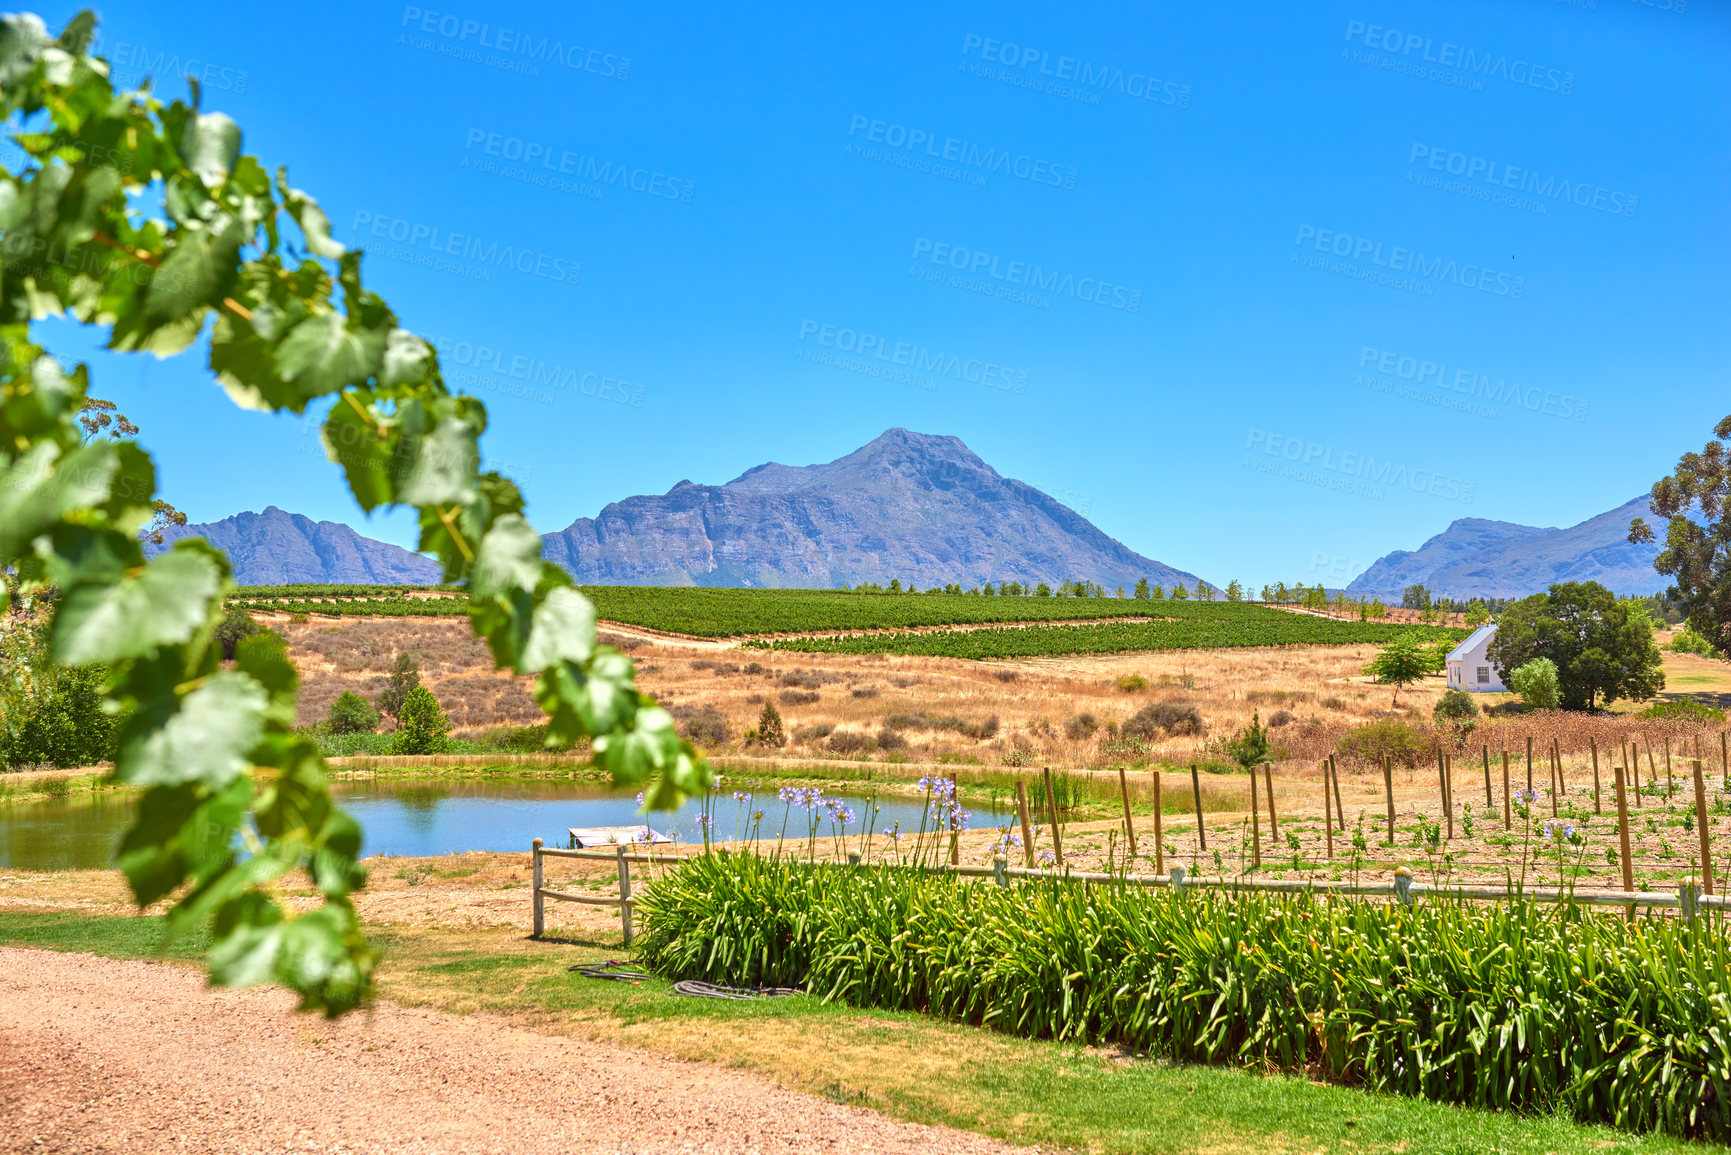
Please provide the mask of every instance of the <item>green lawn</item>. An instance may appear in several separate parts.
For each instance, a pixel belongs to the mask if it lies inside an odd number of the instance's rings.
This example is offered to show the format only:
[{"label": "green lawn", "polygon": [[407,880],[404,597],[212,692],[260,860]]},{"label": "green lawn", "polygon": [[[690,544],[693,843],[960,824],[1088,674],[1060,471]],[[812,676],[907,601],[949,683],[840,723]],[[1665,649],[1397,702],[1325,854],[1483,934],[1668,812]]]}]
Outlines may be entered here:
[{"label": "green lawn", "polygon": [[[1405,1151],[1430,1153],[1683,1152],[1699,1148],[1668,1138],[1629,1135],[1549,1117],[1516,1116],[1444,1106],[1282,1076],[1154,1062],[1102,1049],[1016,1039],[915,1014],[857,1010],[801,996],[769,1002],[739,1003],[669,997],[659,980],[640,987],[582,979],[565,968],[623,954],[614,941],[532,942],[497,932],[437,932],[371,927],[385,954],[380,981],[385,998],[460,1013],[487,1011],[516,1016],[530,1029],[597,1037],[693,1060],[712,1060],[755,1070],[836,1101],[862,1104],[903,1119],[968,1128],[1018,1142],[1118,1153],[1184,1152]],[[136,958],[155,958],[159,919],[0,911],[0,943]],[[200,944],[188,940],[167,957],[190,959]]]}]

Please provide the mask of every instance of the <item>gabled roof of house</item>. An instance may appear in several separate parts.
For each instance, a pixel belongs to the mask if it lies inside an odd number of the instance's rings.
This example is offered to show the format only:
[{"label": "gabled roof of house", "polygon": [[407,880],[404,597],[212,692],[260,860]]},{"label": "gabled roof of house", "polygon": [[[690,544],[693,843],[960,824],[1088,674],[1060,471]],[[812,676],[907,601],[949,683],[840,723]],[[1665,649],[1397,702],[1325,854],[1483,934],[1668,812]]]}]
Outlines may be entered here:
[{"label": "gabled roof of house", "polygon": [[1466,655],[1478,647],[1481,642],[1487,642],[1497,629],[1495,622],[1482,626],[1464,640],[1453,650],[1447,656],[1446,661],[1463,661]]}]

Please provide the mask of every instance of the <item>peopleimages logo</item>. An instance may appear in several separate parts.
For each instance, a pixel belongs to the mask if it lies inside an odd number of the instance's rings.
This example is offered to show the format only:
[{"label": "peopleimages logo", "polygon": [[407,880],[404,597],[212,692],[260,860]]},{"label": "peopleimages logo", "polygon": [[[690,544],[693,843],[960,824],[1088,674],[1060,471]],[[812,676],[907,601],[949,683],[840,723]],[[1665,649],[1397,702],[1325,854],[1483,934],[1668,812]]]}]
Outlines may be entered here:
[{"label": "peopleimages logo", "polygon": [[1025,394],[1029,374],[988,360],[962,357],[910,342],[893,340],[849,327],[803,319],[798,340],[807,352],[800,353],[802,359],[930,389],[936,389],[935,379],[944,377],[1006,392]]},{"label": "peopleimages logo", "polygon": [[[440,228],[359,209],[354,215],[353,230],[408,246],[410,251],[385,251],[382,255],[482,280],[490,280],[489,269],[508,269],[557,283],[576,284],[581,272],[581,263],[526,247],[521,248],[471,235],[445,231]],[[463,266],[457,262],[474,262],[473,266]]]},{"label": "peopleimages logo", "polygon": [[[987,147],[955,137],[941,136],[933,131],[870,118],[856,114],[850,119],[849,136],[933,161],[964,166],[982,173],[996,173],[1036,183],[1071,189],[1076,188],[1077,168],[1011,150]],[[849,144],[850,153],[857,146]]]},{"label": "peopleimages logo", "polygon": [[[1430,37],[1351,19],[1346,27],[1347,44],[1361,43],[1365,49],[1387,54],[1387,59],[1369,55],[1357,58],[1357,62],[1415,76],[1483,90],[1483,81],[1494,79],[1563,95],[1572,94],[1575,78],[1573,73],[1523,60],[1510,60],[1504,53],[1484,52],[1448,41],[1438,42]],[[1428,74],[1422,65],[1436,66]],[[1474,82],[1469,85],[1459,83],[1468,80]]]},{"label": "peopleimages logo", "polygon": [[1332,446],[1253,428],[1248,433],[1244,465],[1259,472],[1271,473],[1381,501],[1384,486],[1471,504],[1475,491],[1475,483],[1434,470],[1409,469],[1406,465],[1359,452],[1338,450]]},{"label": "peopleimages logo", "polygon": [[1008,260],[986,252],[922,237],[915,239],[912,256],[916,268],[923,263],[960,274],[962,279],[985,277],[1004,285],[1057,296],[1067,296],[1082,302],[1126,312],[1139,312],[1143,294],[1140,289],[1131,289],[1099,278],[1081,277],[1020,260]]},{"label": "peopleimages logo", "polygon": [[[1528,411],[1565,420],[1585,421],[1590,402],[1570,394],[1522,386],[1465,368],[1450,369],[1446,364],[1369,346],[1362,346],[1358,369],[1411,384],[1413,400],[1431,400],[1419,390],[1432,389],[1444,391],[1438,402],[1447,407],[1494,417],[1496,412],[1482,413],[1476,402],[1518,407]],[[1463,400],[1451,404],[1449,393]],[[1376,381],[1360,381],[1376,389]]]},{"label": "peopleimages logo", "polygon": [[[1313,250],[1360,264],[1368,279],[1375,279],[1379,271],[1390,276],[1417,278],[1420,284],[1448,283],[1511,299],[1521,299],[1524,294],[1524,277],[1498,272],[1474,263],[1461,263],[1441,257],[1429,257],[1421,250],[1385,245],[1381,241],[1301,224],[1294,243],[1303,248],[1308,240]],[[1300,254],[1294,253],[1293,260],[1298,262]]]},{"label": "peopleimages logo", "polygon": [[[567,176],[601,186],[610,186],[689,204],[694,191],[694,182],[675,178],[654,170],[601,160],[596,157],[548,144],[471,127],[466,133],[465,151],[524,165],[527,169],[541,169],[538,175]],[[465,166],[470,165],[470,158],[465,157]]]},{"label": "peopleimages logo", "polygon": [[563,390],[604,401],[641,408],[645,388],[622,379],[559,364],[549,365],[545,359],[455,338],[434,336],[428,339],[437,351],[445,377],[454,383],[464,383],[546,403],[552,403],[552,394],[536,390]]},{"label": "peopleimages logo", "polygon": [[[628,79],[632,59],[564,42],[556,38],[504,27],[496,28],[485,22],[413,6],[404,7],[400,27],[444,41],[408,40],[412,47],[482,63],[509,65],[509,70],[539,75],[538,65],[558,65],[571,70],[623,81]],[[499,54],[495,57],[482,57],[480,49]]]},{"label": "peopleimages logo", "polygon": [[1005,66],[1001,69],[974,68],[973,75],[1092,104],[1099,104],[1101,92],[1113,92],[1130,98],[1183,108],[1189,107],[1191,87],[1156,78],[1149,74],[1101,65],[1037,49],[970,33],[965,35],[961,54],[968,59]]},{"label": "peopleimages logo", "polygon": [[[1534,170],[1435,146],[1414,142],[1409,153],[1407,181],[1414,182],[1416,169],[1457,177],[1468,186],[1482,185],[1500,194],[1503,190],[1538,198],[1542,208],[1543,202],[1565,202],[1576,206],[1632,219],[1637,215],[1639,197],[1597,185],[1539,173]],[[1416,173],[1422,184],[1425,172]]]},{"label": "peopleimages logo", "polygon": [[238,95],[245,93],[249,76],[247,71],[164,51],[153,52],[146,46],[120,41],[109,46],[104,44],[99,34],[92,46],[92,52],[109,60],[112,81],[119,87],[147,77],[154,77],[160,80],[191,78],[196,79],[204,90],[230,92]]}]

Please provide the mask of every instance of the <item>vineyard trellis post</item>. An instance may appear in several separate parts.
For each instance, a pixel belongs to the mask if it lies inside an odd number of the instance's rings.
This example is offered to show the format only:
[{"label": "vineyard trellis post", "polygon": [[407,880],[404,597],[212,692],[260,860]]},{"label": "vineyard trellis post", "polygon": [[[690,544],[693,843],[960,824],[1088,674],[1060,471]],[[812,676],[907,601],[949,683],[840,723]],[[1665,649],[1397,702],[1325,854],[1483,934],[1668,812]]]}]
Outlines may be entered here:
[{"label": "vineyard trellis post", "polygon": [[543,846],[543,839],[537,838],[532,841],[532,916],[533,936],[537,938],[542,936],[544,929],[544,900],[543,896],[544,874],[542,858],[540,851]]},{"label": "vineyard trellis post", "polygon": [[1250,803],[1252,834],[1252,871],[1260,871],[1260,806],[1256,771],[1253,766],[1250,771]]},{"label": "vineyard trellis post", "polygon": [[1063,854],[1055,800],[1052,775],[1050,767],[1044,767],[1043,772],[1049,818],[1054,849],[1055,866],[1063,868]]},{"label": "vineyard trellis post", "polygon": [[1152,774],[1154,814],[1155,860],[1155,871],[1157,875],[1164,873],[1163,803],[1162,798],[1162,774],[1156,769]]},{"label": "vineyard trellis post", "polygon": [[1035,860],[1035,852],[1030,817],[1030,812],[1025,782],[1018,779],[1016,786],[1017,800],[1027,867],[1033,868]]},{"label": "vineyard trellis post", "polygon": [[1385,753],[1382,757],[1382,766],[1385,782],[1385,793],[1387,810],[1388,842],[1391,847],[1395,844],[1395,827],[1396,817],[1392,783],[1392,764],[1390,756]]},{"label": "vineyard trellis post", "polygon": [[1279,837],[1272,774],[1272,762],[1264,762],[1264,784],[1266,789],[1271,833],[1271,840],[1278,840]]},{"label": "vineyard trellis post", "polygon": [[1324,797],[1325,814],[1324,812],[1325,852],[1326,858],[1331,860],[1333,856],[1333,820],[1328,761],[1324,760],[1321,764],[1322,776],[1322,790]]},{"label": "vineyard trellis post", "polygon": [[1602,815],[1601,798],[1601,785],[1599,759],[1596,744],[1596,737],[1590,737],[1590,742],[1594,787],[1594,799],[1595,815]]},{"label": "vineyard trellis post", "polygon": [[[1635,799],[1637,807],[1644,807],[1639,768],[1639,744],[1633,741],[1626,743],[1625,756],[1626,771],[1632,767],[1632,773]],[[1632,776],[1626,773],[1626,777]]]},{"label": "vineyard trellis post", "polygon": [[1533,758],[1533,737],[1529,734],[1526,738],[1526,791],[1530,797],[1534,791]]},{"label": "vineyard trellis post", "polygon": [[1553,817],[1557,817],[1559,813],[1559,798],[1562,791],[1561,772],[1560,763],[1556,756],[1555,741],[1553,738],[1553,747],[1551,751],[1547,751],[1549,766],[1551,805]]},{"label": "vineyard trellis post", "polygon": [[1198,765],[1192,762],[1191,773],[1199,849],[1203,851],[1207,851],[1202,802],[1200,795]]},{"label": "vineyard trellis post", "polygon": [[[1137,847],[1136,834],[1128,791],[1126,770],[1121,765],[1118,772],[1120,780],[1121,793],[1127,837],[1131,856],[1135,857],[1137,853]],[[1254,784],[1254,773],[1252,777]]]},{"label": "vineyard trellis post", "polygon": [[1339,783],[1338,769],[1335,755],[1331,754],[1328,759],[1329,776],[1332,783],[1336,814],[1336,819],[1339,830],[1344,834],[1346,828],[1344,818],[1344,808],[1341,802]]},{"label": "vineyard trellis post", "polygon": [[1663,739],[1665,766],[1667,773],[1667,800],[1674,794],[1674,779],[1672,769],[1671,753],[1669,735],[1665,735]]},{"label": "vineyard trellis post", "polygon": [[1506,748],[1502,752],[1503,808],[1505,831],[1512,830],[1512,814],[1510,780],[1509,754]]},{"label": "vineyard trellis post", "polygon": [[1482,746],[1485,793],[1485,804],[1488,811],[1494,807],[1491,776],[1491,771],[1488,753],[1488,743]]},{"label": "vineyard trellis post", "polygon": [[615,846],[622,926],[623,943],[627,948],[631,945],[633,934],[633,909],[630,865],[626,856],[627,846],[622,843]]},{"label": "vineyard trellis post", "polygon": [[[1625,767],[1614,767],[1617,804],[1620,847],[1620,862],[1624,890],[1631,893],[1634,889],[1629,828],[1629,816],[1625,783]],[[1632,919],[1634,912],[1634,906],[1629,906],[1629,914]]]},{"label": "vineyard trellis post", "polygon": [[1698,829],[1701,854],[1701,876],[1706,895],[1715,894],[1712,873],[1710,831],[1701,758],[1695,758],[1691,762],[1696,808],[1696,824]]},{"label": "vineyard trellis post", "polygon": [[1445,817],[1446,837],[1451,841],[1453,837],[1453,825],[1452,808],[1450,804],[1448,780],[1445,755],[1439,746],[1437,753],[1437,766],[1439,777],[1439,789],[1440,805]]}]

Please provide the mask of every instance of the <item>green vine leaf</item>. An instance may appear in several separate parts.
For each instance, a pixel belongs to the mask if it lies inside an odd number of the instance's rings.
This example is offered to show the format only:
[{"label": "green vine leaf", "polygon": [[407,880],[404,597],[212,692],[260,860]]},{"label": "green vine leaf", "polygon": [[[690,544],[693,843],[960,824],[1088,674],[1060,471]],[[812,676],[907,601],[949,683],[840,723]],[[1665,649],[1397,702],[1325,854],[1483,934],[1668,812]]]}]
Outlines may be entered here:
[{"label": "green vine leaf", "polygon": [[212,604],[218,600],[224,576],[217,562],[191,542],[184,542],[145,565],[140,572],[127,575],[111,583],[94,582],[71,587],[54,622],[53,651],[56,662],[68,665],[110,662],[143,655],[161,645],[187,642],[206,621]]}]

